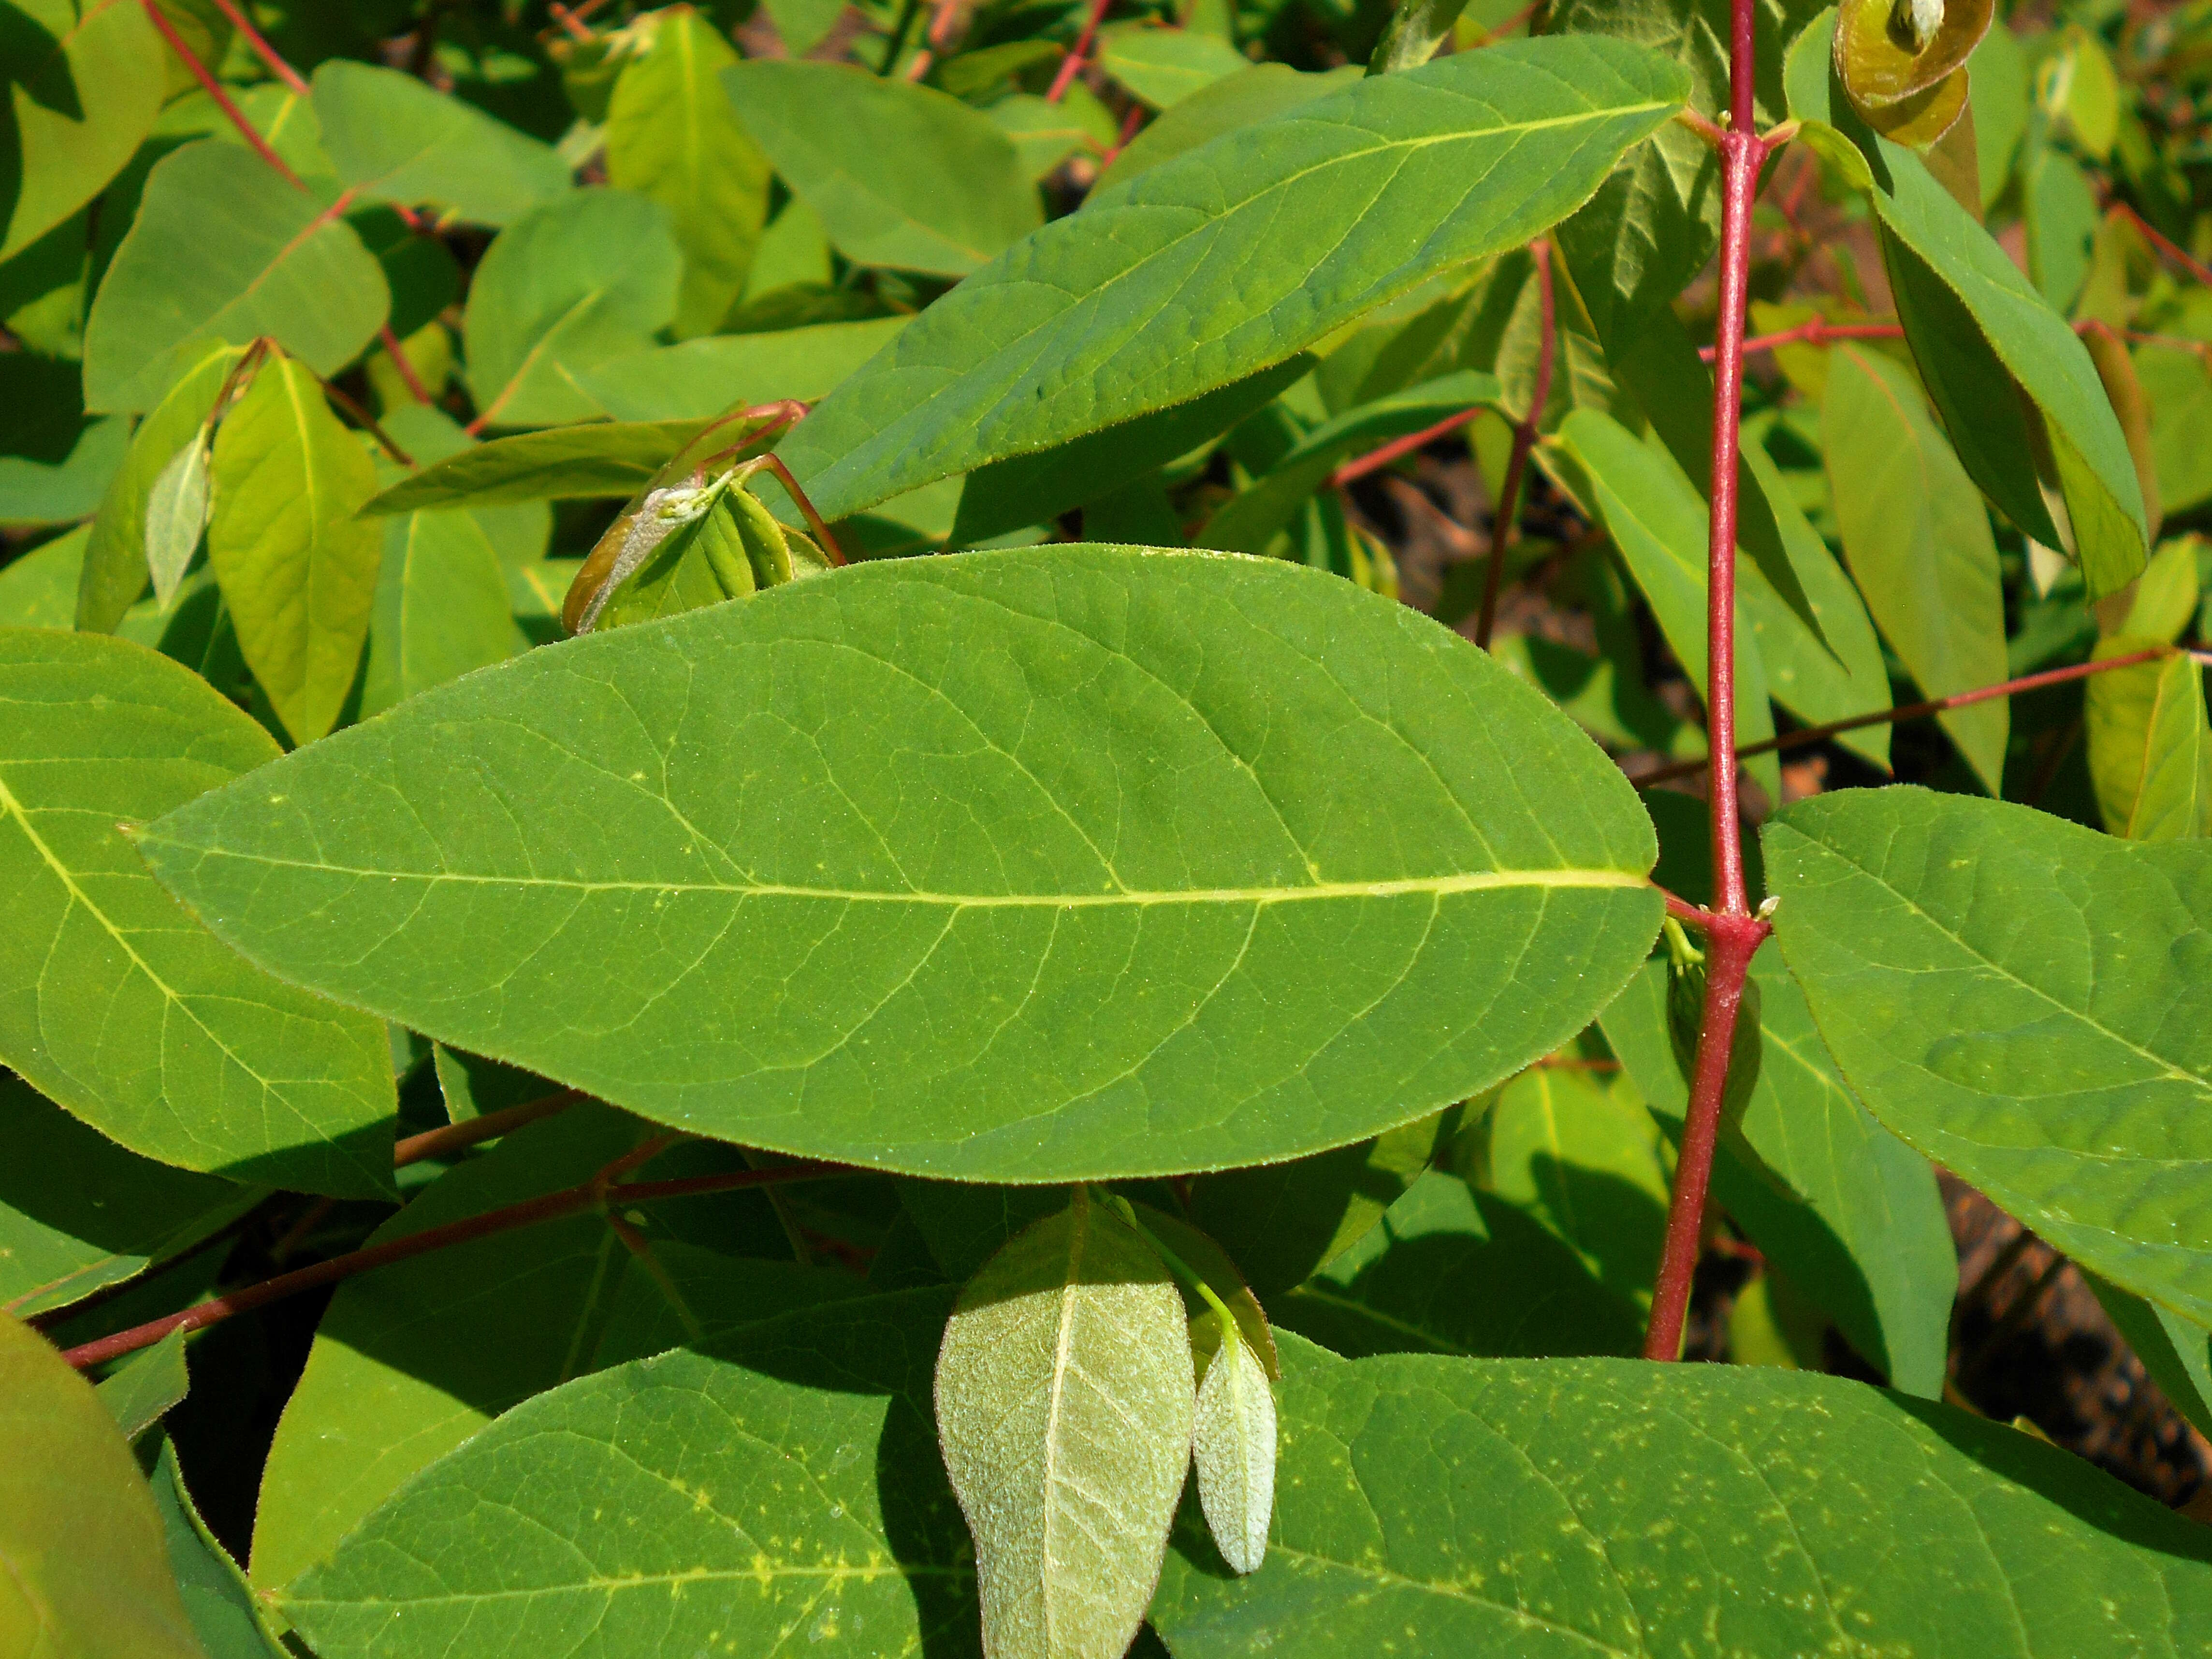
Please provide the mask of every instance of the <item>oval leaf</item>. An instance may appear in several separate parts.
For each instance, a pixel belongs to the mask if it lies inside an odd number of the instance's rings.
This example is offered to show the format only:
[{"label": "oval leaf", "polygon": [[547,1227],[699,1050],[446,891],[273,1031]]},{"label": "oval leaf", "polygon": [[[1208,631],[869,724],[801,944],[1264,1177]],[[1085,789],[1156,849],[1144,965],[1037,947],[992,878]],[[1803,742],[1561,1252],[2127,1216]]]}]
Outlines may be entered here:
[{"label": "oval leaf", "polygon": [[[1615,41],[1593,39],[1512,43],[1356,84],[1177,156],[1026,239],[931,307],[890,348],[839,388],[787,441],[782,451],[825,516],[833,520],[946,476],[1068,440],[1189,399],[1284,360],[1344,323],[1445,270],[1528,240],[1589,196],[1624,151],[1666,122],[1685,100],[1687,77],[1657,55]],[[1218,273],[1234,273],[1201,313],[1186,297]]]},{"label": "oval leaf", "polygon": [[584,638],[438,689],[159,825],[142,842],[165,880],[257,960],[470,1051],[512,1060],[650,1115],[757,1145],[922,1173],[990,1180],[1073,1180],[1251,1163],[1360,1139],[1465,1097],[1570,1036],[1626,983],[1658,928],[1653,831],[1618,769],[1538,694],[1431,621],[1324,574],[1268,561],[1066,545],[856,567],[656,624]]},{"label": "oval leaf", "polygon": [[411,74],[333,57],[314,70],[313,101],[322,141],[339,179],[361,198],[411,206],[428,205],[452,217],[477,224],[503,226],[542,201],[569,190],[569,168],[552,149],[461,100],[441,94]]},{"label": "oval leaf", "polygon": [[1192,1363],[1182,1300],[1167,1268],[1133,1228],[1079,1188],[1069,1208],[1029,1228],[994,1256],[969,1284],[945,1328],[935,1378],[936,1415],[945,1463],[974,1537],[986,1651],[995,1659],[1120,1659],[1134,1637],[1153,1590],[1191,1452],[1194,1407]]},{"label": "oval leaf", "polygon": [[1257,1571],[1264,1559],[1273,1510],[1277,1445],[1277,1413],[1266,1370],[1250,1348],[1231,1331],[1217,1351],[1199,1389],[1194,1421],[1193,1455],[1201,1507],[1212,1537],[1225,1560],[1239,1575]]},{"label": "oval leaf", "polygon": [[6,110],[0,113],[0,154],[7,157],[4,185],[0,185],[0,260],[15,256],[89,200],[125,165],[153,126],[163,101],[167,53],[142,4],[128,0],[15,0],[9,7]]}]

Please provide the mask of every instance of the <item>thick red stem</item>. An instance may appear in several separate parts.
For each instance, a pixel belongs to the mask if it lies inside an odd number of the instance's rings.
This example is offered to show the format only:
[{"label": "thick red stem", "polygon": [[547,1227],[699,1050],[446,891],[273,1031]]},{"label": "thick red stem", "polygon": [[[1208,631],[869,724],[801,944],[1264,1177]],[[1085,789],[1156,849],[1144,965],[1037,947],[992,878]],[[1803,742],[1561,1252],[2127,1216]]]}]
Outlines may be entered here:
[{"label": "thick red stem", "polygon": [[206,65],[201,63],[155,0],[141,0],[143,9],[156,29],[246,142],[270,165],[296,188],[305,189],[303,183],[246,117]]},{"label": "thick red stem", "polygon": [[1551,389],[1556,341],[1556,315],[1548,242],[1540,240],[1531,244],[1539,293],[1540,332],[1537,364],[1528,414],[1517,426],[1492,528],[1490,554],[1474,639],[1478,647],[1487,650],[1492,641],[1506,553],[1517,539],[1522,486]]}]

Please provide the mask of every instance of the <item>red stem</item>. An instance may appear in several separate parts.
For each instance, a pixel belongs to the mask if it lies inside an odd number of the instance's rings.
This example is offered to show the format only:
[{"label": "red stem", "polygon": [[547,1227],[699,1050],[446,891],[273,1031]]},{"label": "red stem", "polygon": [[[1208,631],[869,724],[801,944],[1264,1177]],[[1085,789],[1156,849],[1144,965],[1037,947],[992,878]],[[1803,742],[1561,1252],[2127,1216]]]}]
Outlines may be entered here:
[{"label": "red stem", "polygon": [[[1790,329],[1745,339],[1740,349],[1747,355],[1796,343],[1823,344],[1848,340],[1901,338],[1905,330],[1898,324],[1832,325],[1816,318]],[[1700,348],[1700,357],[1709,363],[1715,361],[1717,345]]]},{"label": "red stem", "polygon": [[[1738,761],[1751,756],[1802,746],[1844,732],[1927,716],[1999,697],[2037,690],[2163,658],[2172,647],[2154,647],[2136,653],[2045,671],[1982,688],[1815,726],[1737,749]],[[1674,763],[1636,776],[1632,781],[1639,789],[1692,775],[1706,768],[1707,759]]]},{"label": "red stem", "polygon": [[575,1090],[564,1090],[543,1097],[399,1139],[395,1146],[395,1169],[461,1150],[483,1141],[506,1134],[524,1125],[562,1110],[587,1097]]},{"label": "red stem", "polygon": [[1752,209],[1769,145],[1753,131],[1754,0],[1732,0],[1730,125],[1721,138],[1723,209],[1713,414],[1708,581],[1708,705],[1711,854],[1716,896],[1715,913],[1698,919],[1707,939],[1706,987],[1685,1125],[1644,1347],[1645,1358],[1672,1363],[1680,1353],[1737,1018],[1750,963],[1771,927],[1750,913],[1744,873],[1735,756],[1735,577],[1743,346],[1748,297]]},{"label": "red stem", "polygon": [[1101,169],[1110,166],[1136,135],[1143,125],[1146,112],[1143,104],[1133,102],[1124,118],[1115,143],[1101,157],[1099,164]]},{"label": "red stem", "polygon": [[2126,216],[2153,246],[2179,265],[2200,283],[2212,287],[2212,270],[2195,258],[2154,228],[2136,210],[2125,204],[2117,204],[2116,210]]},{"label": "red stem", "polygon": [[1110,0],[1093,0],[1074,48],[1063,61],[1047,94],[1047,101],[1055,105],[1061,101],[1087,57]]},{"label": "red stem", "polygon": [[1340,489],[1383,467],[1472,422],[1482,411],[1480,404],[1447,417],[1422,430],[1394,440],[1365,454],[1343,463],[1328,478],[1328,488]]},{"label": "red stem", "polygon": [[309,85],[258,31],[234,0],[214,0],[216,6],[246,40],[252,49],[271,71],[295,94],[303,97],[310,94]]},{"label": "red stem", "polygon": [[839,544],[806,494],[781,459],[772,453],[763,458],[765,467],[775,475],[793,497],[830,562],[835,566],[842,567],[848,562]]},{"label": "red stem", "polygon": [[1549,243],[1540,240],[1530,245],[1539,288],[1540,331],[1538,361],[1528,414],[1517,426],[1492,529],[1490,555],[1474,640],[1478,647],[1488,650],[1493,632],[1505,555],[1517,539],[1522,486],[1551,389],[1555,351],[1555,303],[1551,274]]},{"label": "red stem", "polygon": [[174,1331],[194,1332],[299,1293],[401,1261],[598,1206],[618,1207],[666,1197],[807,1180],[848,1172],[846,1166],[827,1164],[794,1164],[672,1182],[608,1185],[599,1176],[580,1185],[337,1256],[196,1304],[191,1308],[70,1349],[63,1356],[80,1370],[153,1345]]},{"label": "red stem", "polygon": [[380,341],[408,391],[420,403],[427,404],[434,402],[404,350],[402,344],[387,322],[380,326]]},{"label": "red stem", "polygon": [[142,7],[164,40],[250,146],[295,187],[305,190],[304,184],[245,116],[211,72],[191,51],[155,0],[142,0]]}]

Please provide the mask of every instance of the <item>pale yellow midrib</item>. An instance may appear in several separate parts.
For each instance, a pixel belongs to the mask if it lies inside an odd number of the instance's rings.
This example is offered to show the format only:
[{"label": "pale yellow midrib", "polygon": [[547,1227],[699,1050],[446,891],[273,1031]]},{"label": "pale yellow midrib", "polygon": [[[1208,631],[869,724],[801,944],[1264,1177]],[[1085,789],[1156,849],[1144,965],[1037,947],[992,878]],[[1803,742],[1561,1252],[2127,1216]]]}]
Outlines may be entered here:
[{"label": "pale yellow midrib", "polygon": [[[547,889],[580,893],[633,892],[666,895],[707,893],[742,897],[784,897],[836,902],[924,905],[967,909],[1023,908],[1066,909],[1180,905],[1253,905],[1412,896],[1449,896],[1468,892],[1524,889],[1647,889],[1647,877],[1620,870],[1578,868],[1481,872],[1375,881],[1316,882],[1296,886],[1197,889],[1164,891],[1115,888],[1091,893],[958,894],[921,890],[874,890],[808,886],[795,884],[636,880],[615,881],[370,869],[311,860],[234,854],[244,863],[397,882]],[[221,849],[192,849],[222,856]]]}]

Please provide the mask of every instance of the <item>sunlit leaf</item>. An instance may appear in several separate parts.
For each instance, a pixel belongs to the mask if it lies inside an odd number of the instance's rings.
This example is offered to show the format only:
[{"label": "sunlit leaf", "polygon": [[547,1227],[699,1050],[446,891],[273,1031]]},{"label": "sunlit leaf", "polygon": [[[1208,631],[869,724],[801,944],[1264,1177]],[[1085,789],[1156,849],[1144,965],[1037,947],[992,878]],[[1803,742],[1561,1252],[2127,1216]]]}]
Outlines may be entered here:
[{"label": "sunlit leaf", "polygon": [[1227,1561],[1239,1574],[1256,1571],[1263,1561],[1273,1511],[1278,1430],[1277,1413],[1267,1372],[1249,1346],[1232,1333],[1220,1344],[1207,1367],[1197,1396],[1192,1453],[1201,1505],[1211,1534]]},{"label": "sunlit leaf", "polygon": [[163,100],[167,53],[143,6],[133,0],[16,0],[9,8],[4,84],[9,105],[0,141],[0,260],[18,253],[94,197],[129,161],[155,121]]},{"label": "sunlit leaf", "polygon": [[314,72],[313,97],[323,144],[340,180],[363,198],[426,208],[467,222],[495,226],[509,223],[532,206],[569,189],[569,167],[553,149],[459,98],[441,94],[414,75],[338,58],[322,63]]}]

